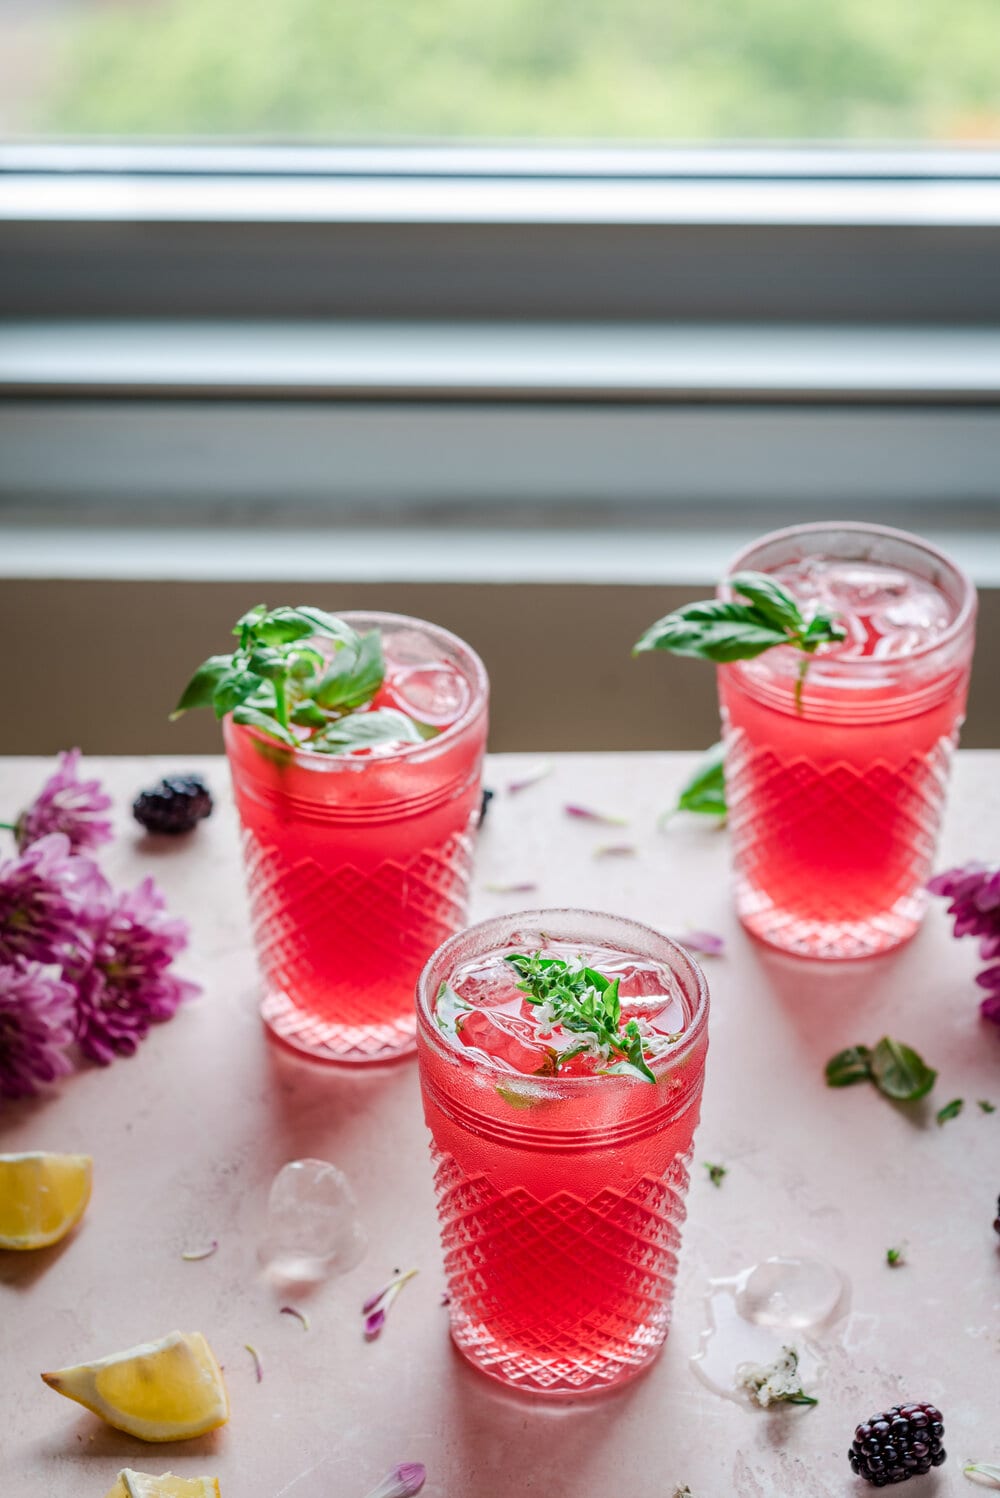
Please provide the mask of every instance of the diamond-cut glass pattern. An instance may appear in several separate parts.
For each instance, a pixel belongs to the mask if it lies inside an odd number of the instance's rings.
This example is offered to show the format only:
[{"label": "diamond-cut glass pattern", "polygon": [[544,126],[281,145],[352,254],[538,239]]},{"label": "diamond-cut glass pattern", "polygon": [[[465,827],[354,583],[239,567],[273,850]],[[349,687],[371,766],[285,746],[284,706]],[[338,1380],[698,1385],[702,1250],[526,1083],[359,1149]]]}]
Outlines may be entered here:
[{"label": "diamond-cut glass pattern", "polygon": [[454,1340],[467,1357],[490,1375],[528,1390],[571,1393],[606,1386],[638,1371],[657,1352],[667,1334],[691,1155],[677,1156],[663,1178],[639,1177],[626,1188],[606,1187],[587,1199],[565,1190],[541,1200],[524,1188],[498,1190],[486,1174],[466,1174],[451,1156],[434,1149],[435,1174]]},{"label": "diamond-cut glass pattern", "polygon": [[914,754],[898,767],[877,760],[859,767],[844,762],[818,767],[805,758],[781,759],[771,748],[755,745],[743,730],[729,730],[726,739],[726,776],[739,914],[750,930],[772,944],[807,956],[858,957],[881,952],[899,944],[915,931],[925,905],[924,887],[932,867],[956,735],[940,738],[927,755]]},{"label": "diamond-cut glass pattern", "polygon": [[324,868],[309,857],[290,862],[278,847],[265,845],[250,829],[244,829],[244,854],[256,949],[269,991],[261,1008],[266,1020],[288,1042],[312,1053],[343,1060],[379,1060],[414,1048],[413,994],[417,976],[430,953],[465,921],[474,840],[470,832],[456,833],[439,846],[427,848],[407,864],[388,859],[364,873],[350,864]]}]

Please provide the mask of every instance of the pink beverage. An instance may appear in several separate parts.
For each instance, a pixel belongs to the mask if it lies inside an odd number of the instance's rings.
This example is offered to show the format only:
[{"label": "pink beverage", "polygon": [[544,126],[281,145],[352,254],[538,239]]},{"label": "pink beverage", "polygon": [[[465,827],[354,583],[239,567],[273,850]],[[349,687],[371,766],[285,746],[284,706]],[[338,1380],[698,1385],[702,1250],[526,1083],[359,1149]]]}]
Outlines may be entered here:
[{"label": "pink beverage", "polygon": [[[418,1051],[426,1121],[430,1130],[453,1340],[473,1365],[505,1384],[541,1393],[574,1394],[612,1386],[638,1373],[655,1357],[668,1332],[694,1129],[698,1120],[707,1045],[708,990],[702,972],[680,947],[648,928],[619,917],[579,911],[546,911],[503,916],[451,937],[430,959],[418,986]],[[629,1068],[613,1072],[614,1058],[591,1048],[560,1062],[561,1053],[596,1043],[552,1020],[548,1011],[526,1001],[507,953],[562,959],[619,980],[622,1020],[636,1019],[653,1081]]]},{"label": "pink beverage", "polygon": [[360,632],[381,631],[386,677],[369,709],[396,708],[410,715],[429,737],[422,743],[389,742],[334,755],[287,747],[254,729],[225,720],[224,731],[240,819],[255,941],[266,988],[261,1013],[272,1030],[292,1046],[326,1060],[375,1063],[414,1050],[413,986],[431,951],[465,921],[474,840],[482,799],[481,776],[487,729],[488,682],[483,664],[471,649],[454,635],[425,622],[391,614],[344,613],[339,617]]},{"label": "pink beverage", "polygon": [[718,672],[726,751],[725,766],[740,919],[755,936],[786,951],[821,958],[856,958],[890,950],[914,933],[922,916],[943,808],[950,763],[963,719],[974,640],[975,590],[956,564],[917,537],[871,525],[800,526],[765,537],[738,558],[730,570],[771,573],[793,593],[807,618],[816,606],[830,610],[848,631],[845,640],[822,645],[812,658],[784,646],[747,661],[723,665]]}]

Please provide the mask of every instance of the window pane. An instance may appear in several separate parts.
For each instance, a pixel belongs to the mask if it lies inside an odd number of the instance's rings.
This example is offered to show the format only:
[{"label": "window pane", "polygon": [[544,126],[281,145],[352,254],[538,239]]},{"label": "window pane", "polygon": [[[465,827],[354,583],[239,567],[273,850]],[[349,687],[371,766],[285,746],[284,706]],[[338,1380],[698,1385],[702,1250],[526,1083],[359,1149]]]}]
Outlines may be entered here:
[{"label": "window pane", "polygon": [[996,0],[829,0],[817,6],[794,0],[303,0],[0,0],[0,133],[4,136],[224,137],[344,142],[430,139],[626,140],[730,142],[744,140],[983,142],[1000,139],[1000,75]]}]

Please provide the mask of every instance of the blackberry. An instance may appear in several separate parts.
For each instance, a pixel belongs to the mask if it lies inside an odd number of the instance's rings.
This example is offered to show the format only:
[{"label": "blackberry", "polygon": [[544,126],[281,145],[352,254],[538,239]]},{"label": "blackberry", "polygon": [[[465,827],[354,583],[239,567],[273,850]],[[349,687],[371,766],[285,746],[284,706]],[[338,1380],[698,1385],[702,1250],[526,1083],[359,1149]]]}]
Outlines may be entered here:
[{"label": "blackberry", "polygon": [[894,1484],[928,1472],[945,1461],[946,1455],[941,1443],[944,1428],[940,1411],[931,1404],[921,1402],[905,1404],[875,1415],[857,1427],[848,1458],[853,1471],[877,1488]]},{"label": "blackberry", "polygon": [[200,820],[209,816],[213,808],[210,791],[198,775],[176,775],[165,777],[153,788],[142,792],[133,803],[133,815],[146,830],[154,833],[181,834],[191,831]]}]

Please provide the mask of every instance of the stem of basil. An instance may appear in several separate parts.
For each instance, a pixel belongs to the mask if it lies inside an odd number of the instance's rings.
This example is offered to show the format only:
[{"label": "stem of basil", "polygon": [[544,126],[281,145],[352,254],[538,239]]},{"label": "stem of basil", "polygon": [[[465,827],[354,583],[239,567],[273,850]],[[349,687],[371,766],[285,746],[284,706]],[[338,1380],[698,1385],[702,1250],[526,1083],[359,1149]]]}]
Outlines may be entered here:
[{"label": "stem of basil", "polygon": [[284,729],[289,730],[287,699],[286,694],[286,682],[284,677],[275,677],[273,681],[276,707],[274,716]]}]

